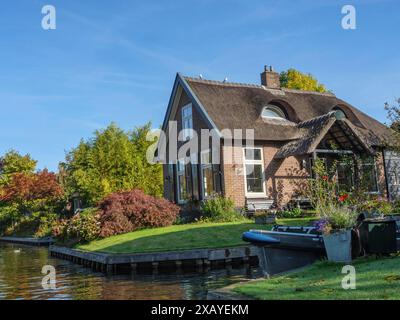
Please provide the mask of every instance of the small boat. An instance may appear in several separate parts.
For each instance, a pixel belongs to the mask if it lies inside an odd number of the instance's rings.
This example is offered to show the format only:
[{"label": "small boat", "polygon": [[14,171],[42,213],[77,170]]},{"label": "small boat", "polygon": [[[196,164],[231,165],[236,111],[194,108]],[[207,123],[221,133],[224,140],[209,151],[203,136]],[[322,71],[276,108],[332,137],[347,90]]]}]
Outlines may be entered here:
[{"label": "small boat", "polygon": [[242,238],[244,241],[252,243],[258,246],[272,247],[285,249],[289,249],[303,251],[312,251],[324,253],[325,249],[321,233],[314,227],[290,227],[277,225],[273,227],[271,231],[261,230],[251,230],[243,234]]},{"label": "small boat", "polygon": [[322,236],[315,227],[290,227],[277,225],[273,227],[271,231],[259,230],[253,230],[243,233],[242,239],[255,245],[259,248],[259,260],[261,268],[265,276],[269,276],[311,264],[325,255],[325,249]]},{"label": "small boat", "polygon": [[[259,248],[259,262],[265,276],[268,276],[308,265],[326,256],[324,241],[321,232],[315,227],[293,227],[276,225],[270,231],[262,230],[253,230],[243,233],[242,239],[253,244]],[[357,245],[359,242],[359,234],[353,231],[354,241],[354,247],[353,251],[354,257],[365,254],[365,251],[361,251]],[[396,239],[397,245],[397,250],[400,251],[400,229],[397,225]],[[360,224],[355,228],[359,231]]]}]

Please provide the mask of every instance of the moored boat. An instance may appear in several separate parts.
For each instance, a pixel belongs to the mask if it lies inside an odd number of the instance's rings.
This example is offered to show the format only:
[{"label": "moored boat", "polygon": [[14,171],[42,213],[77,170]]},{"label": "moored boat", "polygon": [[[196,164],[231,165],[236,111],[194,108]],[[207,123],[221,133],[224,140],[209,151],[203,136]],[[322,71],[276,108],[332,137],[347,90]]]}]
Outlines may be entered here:
[{"label": "moored boat", "polygon": [[[255,245],[259,248],[259,261],[265,275],[267,276],[310,264],[326,256],[324,241],[321,232],[315,227],[292,227],[276,225],[270,231],[264,230],[253,230],[243,233],[242,239]],[[371,234],[372,229],[366,225],[373,223],[377,226],[376,232],[384,232],[386,237],[378,236],[385,244],[386,250],[381,251],[384,254],[393,252],[400,251],[400,229],[398,225],[396,233],[392,233],[393,241],[395,241],[394,248],[389,249],[391,241],[388,239],[388,230],[382,231],[382,224],[386,223],[390,226],[389,220],[368,219],[359,223],[352,232],[353,252],[354,257],[368,253],[379,253],[370,251],[370,246],[366,245],[366,241],[373,238]]]},{"label": "moored boat", "polygon": [[261,230],[251,230],[243,234],[242,238],[244,241],[252,243],[259,246],[271,247],[304,251],[309,251],[324,252],[325,248],[321,234],[317,231],[315,227],[296,227],[274,226],[271,231]]}]

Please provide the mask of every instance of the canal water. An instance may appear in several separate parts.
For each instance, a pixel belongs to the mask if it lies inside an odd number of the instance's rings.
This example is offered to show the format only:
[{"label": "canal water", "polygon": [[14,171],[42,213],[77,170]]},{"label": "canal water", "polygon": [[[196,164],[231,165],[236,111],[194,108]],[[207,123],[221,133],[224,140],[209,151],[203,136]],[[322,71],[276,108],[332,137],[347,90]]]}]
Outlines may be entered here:
[{"label": "canal water", "polygon": [[[100,300],[127,299],[206,299],[208,291],[229,285],[247,279],[261,276],[259,268],[241,266],[220,270],[213,270],[200,274],[192,272],[187,273],[158,275],[125,273],[125,274],[106,275],[67,261],[51,257],[46,247],[34,247],[0,242],[0,299],[93,299]],[[55,267],[56,273],[56,288],[48,290],[43,289],[41,282],[44,275],[41,273],[43,265],[51,265]]]}]

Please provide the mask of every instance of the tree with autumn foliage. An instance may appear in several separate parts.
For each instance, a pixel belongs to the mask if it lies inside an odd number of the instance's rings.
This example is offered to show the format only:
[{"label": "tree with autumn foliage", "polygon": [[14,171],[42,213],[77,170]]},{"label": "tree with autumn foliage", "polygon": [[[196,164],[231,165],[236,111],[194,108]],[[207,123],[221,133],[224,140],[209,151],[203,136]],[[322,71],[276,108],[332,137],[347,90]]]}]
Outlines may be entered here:
[{"label": "tree with autumn foliage", "polygon": [[31,158],[30,154],[22,155],[15,150],[11,150],[0,157],[0,186],[6,184],[9,179],[13,174],[20,173],[34,173],[37,163],[37,161]]},{"label": "tree with autumn foliage", "polygon": [[7,184],[2,189],[2,193],[0,197],[0,201],[8,203],[17,203],[19,204],[28,203],[32,201],[38,201],[44,203],[51,203],[60,199],[63,195],[63,190],[57,180],[57,176],[46,169],[35,173],[25,173],[21,172],[13,174]]},{"label": "tree with autumn foliage", "polygon": [[286,71],[281,72],[280,77],[280,82],[282,87],[307,91],[323,92],[327,92],[327,90],[323,84],[319,83],[317,79],[316,79],[310,74],[303,73],[295,69],[291,68]]},{"label": "tree with autumn foliage", "polygon": [[1,157],[0,178],[1,182],[0,187],[0,233],[17,234],[22,233],[32,235],[48,235],[52,221],[56,220],[64,205],[64,193],[63,189],[59,183],[56,174],[48,171],[47,169],[35,172],[36,162],[29,155],[21,156],[17,151],[11,151]]}]

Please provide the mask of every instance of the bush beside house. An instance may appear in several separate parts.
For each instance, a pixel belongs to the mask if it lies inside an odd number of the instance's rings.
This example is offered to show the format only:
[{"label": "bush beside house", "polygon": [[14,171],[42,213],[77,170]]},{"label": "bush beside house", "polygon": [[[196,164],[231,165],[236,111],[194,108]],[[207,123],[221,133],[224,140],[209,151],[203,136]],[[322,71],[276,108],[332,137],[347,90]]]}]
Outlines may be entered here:
[{"label": "bush beside house", "polygon": [[53,228],[53,234],[60,242],[69,243],[77,243],[88,242],[98,238],[103,238],[147,228],[163,227],[172,225],[177,219],[180,208],[167,200],[147,195],[141,190],[136,190],[117,192],[111,194],[107,196],[101,201],[97,207],[83,210],[69,219],[63,219],[58,221]]},{"label": "bush beside house", "polygon": [[179,214],[180,208],[169,201],[162,198],[157,198],[146,194],[140,190],[133,190],[131,191],[114,193],[104,198],[99,205],[100,236],[105,237],[128,232],[143,228],[162,227],[172,225],[176,220]]},{"label": "bush beside house", "polygon": [[231,199],[220,196],[216,196],[209,199],[205,200],[202,204],[200,208],[202,215],[202,221],[209,222],[231,222],[240,221],[244,219],[243,215],[235,209],[235,204]]}]

